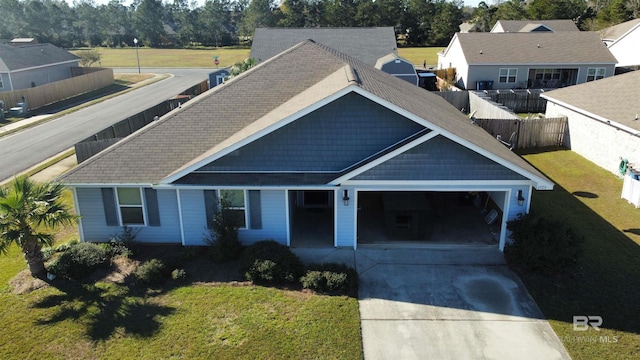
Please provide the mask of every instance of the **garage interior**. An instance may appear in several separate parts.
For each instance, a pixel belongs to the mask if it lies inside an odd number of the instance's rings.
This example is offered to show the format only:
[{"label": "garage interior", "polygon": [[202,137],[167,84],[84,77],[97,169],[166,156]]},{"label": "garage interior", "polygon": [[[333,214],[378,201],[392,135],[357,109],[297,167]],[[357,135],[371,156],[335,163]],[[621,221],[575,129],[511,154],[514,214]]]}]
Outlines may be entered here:
[{"label": "garage interior", "polygon": [[486,192],[437,192],[415,191],[411,192],[393,191],[359,191],[358,196],[358,244],[409,245],[423,244],[427,245],[438,244],[495,245],[499,243],[501,215],[496,206]]}]

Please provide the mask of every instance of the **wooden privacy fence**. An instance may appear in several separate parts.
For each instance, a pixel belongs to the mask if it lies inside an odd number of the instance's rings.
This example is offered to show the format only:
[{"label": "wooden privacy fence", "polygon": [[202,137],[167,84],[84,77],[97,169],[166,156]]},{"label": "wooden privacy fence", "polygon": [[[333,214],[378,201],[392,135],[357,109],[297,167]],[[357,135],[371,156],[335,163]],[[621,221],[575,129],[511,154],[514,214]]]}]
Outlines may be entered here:
[{"label": "wooden privacy fence", "polygon": [[523,149],[544,147],[551,146],[562,146],[564,141],[564,137],[567,130],[568,122],[567,117],[559,117],[557,118],[510,119],[475,119],[475,123],[491,134],[495,137],[500,139],[507,146],[513,147],[515,149]]},{"label": "wooden privacy fence", "polygon": [[25,97],[27,104],[29,110],[36,109],[77,95],[102,88],[110,85],[114,83],[113,69],[103,68],[72,68],[72,73],[75,77],[30,88],[6,92],[0,92],[0,101],[4,101],[6,109],[13,107]]},{"label": "wooden privacy fence", "polygon": [[167,100],[157,105],[147,109],[106,128],[76,144],[75,147],[78,164],[81,163],[136,131],[144,127],[160,117],[180,106],[194,97],[208,90],[208,85],[207,81],[203,81],[187,89],[175,98]]},{"label": "wooden privacy fence", "polygon": [[544,113],[546,110],[546,100],[539,96],[544,92],[540,89],[521,89],[515,90],[497,90],[483,91],[489,95],[492,101],[503,105],[510,109],[516,113]]},{"label": "wooden privacy fence", "polygon": [[153,107],[118,122],[83,140],[75,145],[75,148],[78,164],[83,162],[92,156],[112,145],[136,131],[153,122],[156,117],[160,117],[184,103],[189,98],[180,98],[167,100]]}]

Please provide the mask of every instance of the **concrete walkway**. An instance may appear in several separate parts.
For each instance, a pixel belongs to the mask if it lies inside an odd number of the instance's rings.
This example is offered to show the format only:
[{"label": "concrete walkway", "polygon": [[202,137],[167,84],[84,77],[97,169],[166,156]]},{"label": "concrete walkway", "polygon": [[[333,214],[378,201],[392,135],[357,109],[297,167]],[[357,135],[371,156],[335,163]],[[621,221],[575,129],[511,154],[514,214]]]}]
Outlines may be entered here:
[{"label": "concrete walkway", "polygon": [[412,249],[392,248],[360,248],[356,251],[349,249],[291,249],[306,262],[339,262],[356,267],[360,277],[359,302],[364,353],[365,360],[392,359],[570,359],[569,355],[518,277],[507,267],[502,253],[494,246],[463,247],[459,246],[442,246],[431,248]]}]

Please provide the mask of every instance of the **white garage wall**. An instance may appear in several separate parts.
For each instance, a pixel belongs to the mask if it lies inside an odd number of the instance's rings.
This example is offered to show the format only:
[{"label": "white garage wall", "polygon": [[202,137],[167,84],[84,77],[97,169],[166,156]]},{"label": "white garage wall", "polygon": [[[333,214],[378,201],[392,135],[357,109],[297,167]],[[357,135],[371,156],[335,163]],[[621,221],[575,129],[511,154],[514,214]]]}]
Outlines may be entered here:
[{"label": "white garage wall", "polygon": [[601,167],[617,175],[621,175],[618,171],[621,158],[627,159],[632,163],[640,165],[640,138],[618,129],[612,126],[579,113],[548,101],[547,104],[546,116],[550,117],[561,116],[568,116],[568,123],[569,139],[565,145],[573,151],[577,153]]}]

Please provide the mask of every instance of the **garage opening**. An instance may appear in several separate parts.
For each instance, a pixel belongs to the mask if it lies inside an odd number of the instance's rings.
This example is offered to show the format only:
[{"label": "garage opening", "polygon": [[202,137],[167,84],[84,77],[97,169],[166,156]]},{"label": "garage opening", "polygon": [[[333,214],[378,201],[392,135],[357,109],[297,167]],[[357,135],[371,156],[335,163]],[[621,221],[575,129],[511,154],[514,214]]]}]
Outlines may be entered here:
[{"label": "garage opening", "polygon": [[334,247],[334,192],[330,190],[296,190],[294,191],[289,191],[290,211],[290,243],[291,247]]},{"label": "garage opening", "polygon": [[358,244],[400,244],[404,243],[425,244],[497,245],[500,237],[501,212],[486,192],[437,192],[415,191],[411,192],[395,191],[358,191]]}]

